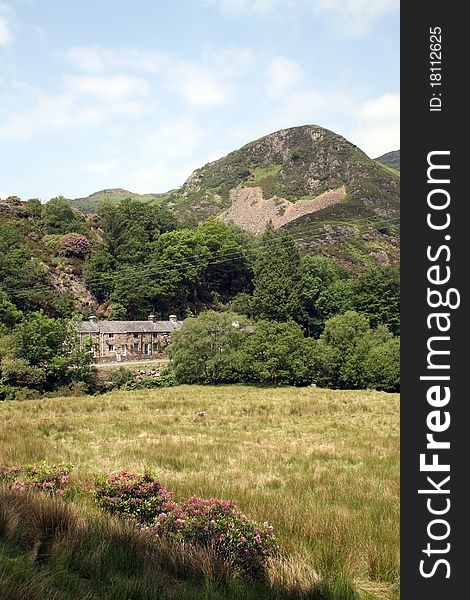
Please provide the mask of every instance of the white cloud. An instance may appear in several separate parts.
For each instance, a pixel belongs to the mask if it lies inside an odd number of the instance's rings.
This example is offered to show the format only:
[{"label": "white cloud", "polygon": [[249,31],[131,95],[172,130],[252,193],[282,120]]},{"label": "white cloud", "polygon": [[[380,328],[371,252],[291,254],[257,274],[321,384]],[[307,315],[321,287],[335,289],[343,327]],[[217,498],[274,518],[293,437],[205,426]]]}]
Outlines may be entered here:
[{"label": "white cloud", "polygon": [[329,19],[331,27],[340,35],[344,35],[348,37],[359,37],[367,33],[377,20],[389,13],[399,9],[399,0],[309,0],[311,5],[320,12],[323,12]]},{"label": "white cloud", "polygon": [[115,102],[130,97],[142,96],[148,93],[148,87],[146,82],[142,79],[126,75],[116,75],[114,76],[70,76],[66,78],[67,86],[71,91],[95,97],[106,102]]},{"label": "white cloud", "polygon": [[268,93],[273,96],[278,96],[283,94],[298,83],[303,78],[303,71],[300,65],[296,62],[290,59],[280,56],[272,60],[268,67]]},{"label": "white cloud", "polygon": [[375,157],[392,150],[399,148],[400,144],[400,99],[398,94],[387,93],[376,98],[373,98],[356,107],[354,113],[357,120],[357,124],[352,131],[351,136],[351,140],[353,141],[371,157]]},{"label": "white cloud", "polygon": [[11,31],[10,24],[11,8],[6,4],[0,1],[0,46],[5,46],[11,44],[13,41],[13,35]]},{"label": "white cloud", "polygon": [[41,132],[88,126],[96,126],[117,117],[134,118],[147,112],[148,106],[144,98],[147,91],[146,82],[127,76],[114,76],[110,77],[66,77],[62,92],[57,94],[48,94],[41,90],[28,90],[28,99],[31,107],[24,110],[11,112],[0,126],[0,139],[21,140]]},{"label": "white cloud", "polygon": [[251,61],[252,53],[247,49],[226,48],[219,52],[214,49],[203,64],[185,60],[175,55],[153,51],[149,52],[132,49],[115,49],[92,47],[75,47],[66,52],[65,57],[66,62],[83,71],[90,73],[103,74],[113,70],[147,73],[156,77],[151,81],[176,93],[192,108],[210,108],[228,103],[230,99],[230,90],[225,80],[234,76]]},{"label": "white cloud", "polygon": [[198,108],[210,108],[226,104],[230,102],[230,93],[229,86],[222,79],[207,69],[195,63],[180,62],[176,64],[173,70],[169,72],[164,86],[174,91],[182,97],[191,107]]},{"label": "white cloud", "polygon": [[114,70],[122,70],[127,69],[134,70],[138,70],[150,73],[159,73],[168,62],[169,58],[168,54],[164,52],[146,51],[130,48],[104,48],[92,46],[85,46],[83,47],[74,47],[68,50],[64,56],[66,62],[79,69],[84,71],[95,72],[102,72],[109,69]]},{"label": "white cloud", "polygon": [[204,0],[206,5],[217,7],[225,13],[232,16],[246,14],[282,19],[295,15],[300,16],[306,12],[326,16],[329,25],[338,35],[350,37],[359,37],[368,32],[376,20],[391,12],[399,9],[399,0]]}]

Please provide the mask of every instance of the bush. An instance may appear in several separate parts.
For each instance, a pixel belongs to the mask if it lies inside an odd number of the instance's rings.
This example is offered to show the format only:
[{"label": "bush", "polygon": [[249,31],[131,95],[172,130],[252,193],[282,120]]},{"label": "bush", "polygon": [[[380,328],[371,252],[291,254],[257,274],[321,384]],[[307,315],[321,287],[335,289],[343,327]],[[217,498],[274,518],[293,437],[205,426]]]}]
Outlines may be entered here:
[{"label": "bush", "polygon": [[95,480],[95,498],[101,508],[107,512],[135,519],[146,534],[153,534],[158,538],[168,540],[184,548],[185,544],[210,549],[222,560],[229,562],[249,576],[259,579],[265,573],[270,558],[279,552],[272,526],[266,522],[261,525],[251,520],[239,511],[235,502],[216,499],[204,499],[192,497],[179,504],[173,501],[171,493],[158,483],[153,472],[147,471],[143,474],[136,474],[129,471],[123,471]]},{"label": "bush", "polygon": [[91,244],[87,237],[83,235],[75,233],[71,233],[64,236],[60,241],[58,246],[61,253],[62,254],[67,257],[84,258],[91,250]]},{"label": "bush", "polygon": [[159,514],[153,525],[156,535],[161,538],[168,538],[176,541],[212,549],[223,560],[227,560],[243,572],[254,578],[262,577],[268,566],[269,559],[278,553],[278,548],[272,526],[265,522],[262,526],[249,519],[237,509],[235,502],[216,499],[204,499],[192,497],[185,501],[181,508],[176,508],[169,512]]},{"label": "bush", "polygon": [[95,483],[95,500],[102,509],[112,514],[119,514],[134,518],[142,524],[150,522],[158,515],[165,511],[171,510],[174,506],[171,493],[156,481],[154,473],[148,470],[141,474],[136,474],[126,470],[98,478]]},{"label": "bush", "polygon": [[1,380],[3,384],[7,384],[13,386],[20,387],[41,388],[45,380],[45,373],[44,369],[34,366],[29,364],[27,360],[20,358],[6,358],[8,357],[2,359],[0,364]]},{"label": "bush", "polygon": [[390,392],[398,392],[400,388],[400,338],[393,338],[371,349],[364,361],[364,376],[367,387]]},{"label": "bush", "polygon": [[69,481],[69,475],[73,467],[71,464],[49,465],[44,461],[32,465],[16,466],[0,466],[0,481],[11,482],[13,489],[24,491],[30,489],[49,493],[62,495],[65,494],[65,489]]}]

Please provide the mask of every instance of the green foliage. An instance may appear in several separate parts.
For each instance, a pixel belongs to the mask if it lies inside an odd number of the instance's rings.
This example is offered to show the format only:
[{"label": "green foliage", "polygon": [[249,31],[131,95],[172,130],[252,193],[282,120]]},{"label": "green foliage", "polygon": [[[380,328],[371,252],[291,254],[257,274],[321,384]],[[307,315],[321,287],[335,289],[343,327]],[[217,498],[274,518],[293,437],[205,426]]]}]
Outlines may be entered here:
[{"label": "green foliage", "polygon": [[27,200],[26,205],[29,213],[31,217],[35,219],[39,219],[41,218],[42,210],[43,206],[41,202],[38,198],[32,198]]},{"label": "green foliage", "polygon": [[11,484],[13,489],[22,491],[29,490],[45,492],[49,494],[53,494],[64,495],[69,481],[69,476],[74,466],[69,463],[64,463],[56,465],[48,465],[44,460],[32,465],[4,466],[0,464],[0,482],[7,482]]},{"label": "green foliage", "polygon": [[245,340],[241,352],[241,361],[244,371],[244,381],[265,384],[305,385],[312,382],[311,364],[312,360],[312,340],[305,338],[301,327],[293,322],[279,323],[271,321],[257,321],[253,334]]},{"label": "green foliage", "polygon": [[41,311],[28,315],[14,331],[13,342],[15,355],[19,358],[25,359],[30,365],[41,365],[46,364],[61,353],[64,344],[66,340],[66,331],[62,322],[48,317]]},{"label": "green foliage", "polygon": [[46,375],[45,370],[40,367],[32,365],[24,358],[12,358],[4,357],[1,361],[0,365],[1,377],[1,384],[20,388],[24,387],[36,389],[41,389],[45,383]]},{"label": "green foliage", "polygon": [[251,290],[252,268],[253,237],[232,224],[226,224],[214,217],[210,217],[197,230],[202,243],[209,251],[208,261],[203,276],[206,288],[220,297],[224,303],[238,294]]},{"label": "green foliage", "polygon": [[95,482],[95,500],[103,510],[110,513],[132,518],[147,533],[176,544],[180,547],[188,544],[212,549],[220,559],[228,561],[236,568],[253,578],[261,578],[265,574],[270,558],[278,554],[278,548],[272,526],[266,522],[261,525],[249,519],[237,509],[235,502],[214,499],[191,498],[184,500],[179,504],[173,501],[172,494],[157,481],[155,472],[147,470],[142,474],[124,471],[97,478]]},{"label": "green foliage", "polygon": [[3,327],[6,331],[11,330],[14,325],[21,320],[22,316],[22,312],[9,300],[7,296],[4,292],[0,290],[0,329],[3,325]]},{"label": "green foliage", "polygon": [[[392,340],[392,335],[386,326],[382,325],[375,329],[371,329],[367,317],[352,311],[348,311],[343,314],[333,317],[326,322],[324,331],[315,343],[313,367],[315,381],[322,386],[346,389],[364,388],[371,383],[370,361],[371,352],[376,348],[385,345]],[[394,374],[399,366],[398,356],[390,352],[385,352],[392,362],[389,368]]]},{"label": "green foliage", "polygon": [[318,316],[318,322],[323,329],[324,324],[329,318],[353,309],[354,305],[354,294],[351,280],[338,279],[322,290],[318,296],[316,304],[316,312]]},{"label": "green foliage", "polygon": [[190,318],[185,320],[180,330],[174,333],[169,348],[169,353],[172,360],[172,369],[178,383],[194,383],[199,382],[210,383],[233,382],[238,380],[240,367],[238,352],[248,334],[244,328],[247,323],[245,318],[233,313],[218,313],[214,311],[206,311],[196,318]]},{"label": "green foliage", "polygon": [[390,330],[397,336],[400,330],[400,282],[398,269],[390,268],[381,269],[375,268],[360,274],[353,286],[353,304],[355,310],[364,314],[368,317],[372,326],[375,327],[381,323],[387,325]]},{"label": "green foliage", "polygon": [[155,472],[148,470],[141,474],[123,470],[119,472],[97,478],[95,482],[94,498],[98,505],[108,513],[123,515],[134,518],[142,524],[150,521],[164,511],[170,509],[174,506],[171,493],[162,486],[155,478]]},{"label": "green foliage", "polygon": [[390,392],[398,392],[400,388],[400,342],[399,338],[394,338],[372,348],[366,357],[363,365],[364,373],[364,380],[367,387]]},{"label": "green foliage", "polygon": [[104,243],[96,251],[89,255],[84,266],[84,277],[86,285],[91,292],[96,297],[99,302],[103,302],[109,297],[113,287],[113,281],[115,265],[115,261]]},{"label": "green foliage", "polygon": [[270,227],[261,239],[254,265],[254,284],[253,299],[255,315],[261,319],[283,321],[299,318],[301,310],[299,298],[301,279],[300,254],[291,237],[286,233],[277,233]]},{"label": "green foliage", "polygon": [[48,201],[42,208],[42,222],[47,233],[54,234],[65,234],[73,232],[82,232],[86,231],[83,219],[78,212],[73,210],[70,204],[66,198],[59,196]]},{"label": "green foliage", "polygon": [[122,304],[115,302],[109,306],[108,315],[108,320],[123,320],[127,317],[127,312],[126,307]]},{"label": "green foliage", "polygon": [[11,397],[14,392],[13,388],[29,388],[41,391],[50,391],[78,382],[83,382],[87,389],[93,387],[94,373],[91,365],[92,357],[88,347],[80,348],[77,333],[76,325],[74,321],[49,318],[42,311],[28,314],[14,330],[10,338],[12,357],[4,356],[1,362],[1,383],[5,388],[2,393],[5,400]]},{"label": "green foliage", "polygon": [[317,336],[323,329],[325,320],[331,316],[350,307],[348,301],[349,296],[347,279],[348,275],[345,269],[332,260],[322,256],[310,255],[302,257],[301,267],[302,271],[300,296],[306,325],[311,334]]},{"label": "green foliage", "polygon": [[271,558],[280,554],[273,528],[267,521],[261,524],[250,519],[238,509],[235,502],[216,499],[206,499],[191,497],[178,506],[171,507],[154,519],[153,530],[159,539],[166,539],[183,544],[189,544],[211,549],[223,560],[229,561],[233,566],[252,579],[263,579]]}]

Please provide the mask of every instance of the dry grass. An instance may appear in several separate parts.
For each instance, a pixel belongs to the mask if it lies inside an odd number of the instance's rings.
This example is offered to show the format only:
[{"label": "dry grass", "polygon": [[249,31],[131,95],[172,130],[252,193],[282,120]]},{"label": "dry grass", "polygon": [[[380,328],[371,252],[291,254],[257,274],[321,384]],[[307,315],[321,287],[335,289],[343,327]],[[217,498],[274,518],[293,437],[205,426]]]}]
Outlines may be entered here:
[{"label": "dry grass", "polygon": [[205,387],[199,386],[182,386],[174,388],[133,392],[113,392],[101,397],[59,398],[0,405],[0,454],[3,463],[14,464],[44,459],[50,463],[68,461],[76,465],[71,480],[77,487],[74,500],[87,504],[88,500],[78,489],[91,487],[94,475],[122,468],[141,470],[147,465],[158,469],[162,483],[178,495],[195,495],[238,500],[242,510],[256,519],[270,521],[275,527],[288,557],[272,569],[272,583],[292,592],[316,588],[322,598],[340,600],[360,597],[381,600],[398,598],[399,508],[399,400],[397,395],[366,391],[341,391],[285,388],[265,389],[242,386]]}]

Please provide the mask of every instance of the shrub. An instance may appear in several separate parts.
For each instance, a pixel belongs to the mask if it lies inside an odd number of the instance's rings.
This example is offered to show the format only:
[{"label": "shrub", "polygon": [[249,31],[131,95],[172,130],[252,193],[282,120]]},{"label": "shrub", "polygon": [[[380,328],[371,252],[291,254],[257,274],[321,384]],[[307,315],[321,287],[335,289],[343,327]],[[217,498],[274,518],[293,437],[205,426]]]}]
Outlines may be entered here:
[{"label": "shrub", "polygon": [[100,507],[107,512],[135,519],[146,534],[154,534],[157,538],[170,541],[182,547],[186,544],[212,550],[222,560],[230,563],[239,570],[253,578],[261,578],[265,572],[270,558],[279,552],[272,526],[266,522],[261,525],[251,520],[239,511],[235,502],[216,499],[204,499],[192,497],[179,504],[173,501],[171,493],[158,483],[153,472],[147,471],[143,474],[136,474],[129,471],[122,471],[95,480],[95,498]]},{"label": "shrub", "polygon": [[91,250],[91,244],[87,237],[83,235],[75,233],[71,233],[63,236],[59,243],[59,251],[65,256],[69,257],[84,258]]},{"label": "shrub", "polygon": [[49,493],[63,495],[69,482],[69,475],[73,467],[71,464],[49,465],[44,461],[32,465],[14,466],[0,466],[0,481],[12,482],[12,488],[22,491],[30,489]]},{"label": "shrub", "polygon": [[181,508],[176,508],[167,513],[163,512],[154,520],[153,527],[157,536],[163,538],[167,537],[176,541],[212,549],[223,560],[228,561],[243,572],[254,578],[261,578],[266,571],[270,558],[278,554],[278,548],[272,526],[266,522],[261,525],[249,519],[237,509],[235,502],[216,499],[204,499],[192,497],[185,501]]},{"label": "shrub", "polygon": [[119,514],[133,518],[142,523],[147,523],[163,512],[173,509],[175,505],[172,501],[172,495],[155,478],[155,474],[147,469],[143,474],[133,473],[129,471],[123,470],[122,471],[98,478],[95,482],[95,500],[103,510],[112,514]]}]

